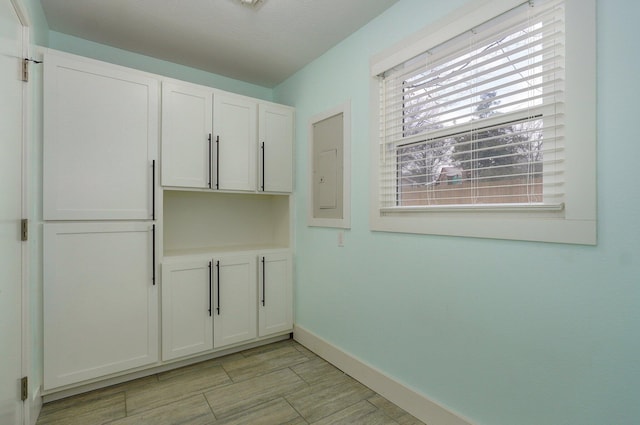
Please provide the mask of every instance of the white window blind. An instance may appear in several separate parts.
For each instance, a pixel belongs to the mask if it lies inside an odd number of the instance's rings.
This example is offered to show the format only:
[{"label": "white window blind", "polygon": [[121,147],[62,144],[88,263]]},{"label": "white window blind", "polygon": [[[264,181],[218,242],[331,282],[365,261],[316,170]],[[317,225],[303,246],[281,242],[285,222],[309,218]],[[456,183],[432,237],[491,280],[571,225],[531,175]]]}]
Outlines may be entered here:
[{"label": "white window blind", "polygon": [[379,194],[381,211],[453,208],[541,207],[561,210],[564,199],[564,1],[536,1],[527,2],[432,49],[389,70],[380,76],[380,135]]}]

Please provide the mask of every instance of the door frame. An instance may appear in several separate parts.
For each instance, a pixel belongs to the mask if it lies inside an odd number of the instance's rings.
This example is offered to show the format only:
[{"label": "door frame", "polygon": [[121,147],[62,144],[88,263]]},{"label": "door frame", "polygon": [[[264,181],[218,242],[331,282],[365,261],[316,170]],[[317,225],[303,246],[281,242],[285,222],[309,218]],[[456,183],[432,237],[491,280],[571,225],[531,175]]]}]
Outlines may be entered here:
[{"label": "door frame", "polygon": [[[31,352],[30,305],[29,247],[35,233],[30,230],[31,238],[21,246],[21,335],[21,375],[29,377],[31,370]],[[21,177],[21,214],[23,218],[30,218],[29,211],[29,190],[29,149],[31,114],[31,104],[30,99],[31,95],[30,84],[22,84],[22,129],[21,148],[22,152]],[[31,24],[27,10],[22,0],[10,0],[22,27],[22,58],[30,58],[30,30]],[[28,425],[35,424],[38,412],[31,419],[32,396],[30,387],[28,395],[22,407],[23,413],[23,424]],[[38,402],[38,408],[42,405]]]}]

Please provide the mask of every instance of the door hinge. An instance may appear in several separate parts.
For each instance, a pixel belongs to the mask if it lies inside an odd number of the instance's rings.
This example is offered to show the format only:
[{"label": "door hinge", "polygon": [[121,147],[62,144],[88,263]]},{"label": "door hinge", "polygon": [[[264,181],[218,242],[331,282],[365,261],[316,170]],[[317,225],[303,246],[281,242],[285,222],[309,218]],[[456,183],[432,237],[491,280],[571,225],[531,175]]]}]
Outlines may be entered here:
[{"label": "door hinge", "polygon": [[27,400],[28,396],[28,377],[24,376],[26,377],[21,378],[21,400],[23,401]]},{"label": "door hinge", "polygon": [[22,219],[21,222],[21,241],[27,241],[28,239],[28,219]]},{"label": "door hinge", "polygon": [[22,69],[22,81],[24,82],[28,82],[29,80],[29,59],[25,58],[24,60],[23,58]]},{"label": "door hinge", "polygon": [[29,62],[32,62],[37,64],[41,64],[43,62],[34,59],[28,58],[24,58],[22,64],[22,81],[24,82],[28,82],[29,80]]}]

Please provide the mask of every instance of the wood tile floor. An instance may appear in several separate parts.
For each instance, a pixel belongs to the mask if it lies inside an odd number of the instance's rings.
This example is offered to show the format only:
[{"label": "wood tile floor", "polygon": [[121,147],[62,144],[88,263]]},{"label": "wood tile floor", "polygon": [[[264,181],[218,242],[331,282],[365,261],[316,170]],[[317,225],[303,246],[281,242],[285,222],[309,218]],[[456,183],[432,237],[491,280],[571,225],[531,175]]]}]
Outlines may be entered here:
[{"label": "wood tile floor", "polygon": [[292,340],[287,340],[141,379],[45,404],[36,425],[221,425],[251,424],[256,425],[349,424],[360,425],[419,425],[423,423]]}]

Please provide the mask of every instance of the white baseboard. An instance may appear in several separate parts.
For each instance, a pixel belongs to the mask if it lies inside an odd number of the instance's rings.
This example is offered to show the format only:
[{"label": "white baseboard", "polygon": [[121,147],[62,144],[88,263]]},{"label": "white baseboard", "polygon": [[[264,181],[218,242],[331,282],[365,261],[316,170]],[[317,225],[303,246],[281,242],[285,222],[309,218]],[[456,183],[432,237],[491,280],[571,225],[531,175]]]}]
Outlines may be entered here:
[{"label": "white baseboard", "polygon": [[415,390],[401,383],[372,366],[344,351],[315,334],[299,326],[294,326],[294,339],[307,348],[379,394],[422,421],[430,425],[473,425],[470,421],[437,403]]}]

